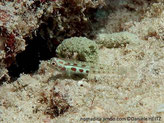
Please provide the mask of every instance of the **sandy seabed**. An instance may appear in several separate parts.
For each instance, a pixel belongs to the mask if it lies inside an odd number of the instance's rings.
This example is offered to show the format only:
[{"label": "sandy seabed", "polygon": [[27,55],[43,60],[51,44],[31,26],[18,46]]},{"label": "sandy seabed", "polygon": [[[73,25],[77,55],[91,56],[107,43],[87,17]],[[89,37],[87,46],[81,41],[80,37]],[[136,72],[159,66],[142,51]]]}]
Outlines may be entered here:
[{"label": "sandy seabed", "polygon": [[[143,42],[138,45],[127,45],[126,47],[114,48],[110,48],[102,47],[99,52],[99,62],[108,65],[118,66],[121,65],[126,69],[124,74],[115,73],[102,75],[97,74],[93,75],[94,79],[89,80],[85,79],[80,80],[76,80],[69,78],[57,77],[60,73],[47,66],[47,61],[42,62],[38,71],[33,74],[23,74],[15,81],[11,83],[5,83],[0,86],[0,123],[58,123],[63,122],[67,123],[88,122],[103,122],[108,123],[109,121],[114,122],[136,122],[140,123],[147,122],[164,122],[164,45],[163,37],[164,29],[164,13],[162,7],[161,13],[155,17],[153,12],[157,9],[151,5],[143,15],[140,11],[136,12],[130,11],[124,8],[118,9],[108,16],[108,22],[104,28],[99,32],[109,34],[117,32],[126,31],[135,34]],[[162,2],[158,5],[163,6]]]}]

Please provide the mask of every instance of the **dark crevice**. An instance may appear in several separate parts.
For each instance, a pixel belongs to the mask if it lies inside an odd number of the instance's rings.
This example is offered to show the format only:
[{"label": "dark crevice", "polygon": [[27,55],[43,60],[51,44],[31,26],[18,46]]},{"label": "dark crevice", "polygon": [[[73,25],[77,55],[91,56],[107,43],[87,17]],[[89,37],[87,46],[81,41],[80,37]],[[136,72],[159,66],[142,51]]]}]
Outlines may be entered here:
[{"label": "dark crevice", "polygon": [[16,56],[16,61],[8,68],[9,74],[9,75],[11,78],[11,80],[15,80],[22,73],[28,74],[33,73],[37,70],[38,70],[39,66],[40,60],[47,60],[54,56],[55,55],[51,53],[49,49],[46,40],[45,40],[39,36],[38,36],[31,39],[27,38],[26,40],[27,46],[26,45],[26,50],[20,53]]}]

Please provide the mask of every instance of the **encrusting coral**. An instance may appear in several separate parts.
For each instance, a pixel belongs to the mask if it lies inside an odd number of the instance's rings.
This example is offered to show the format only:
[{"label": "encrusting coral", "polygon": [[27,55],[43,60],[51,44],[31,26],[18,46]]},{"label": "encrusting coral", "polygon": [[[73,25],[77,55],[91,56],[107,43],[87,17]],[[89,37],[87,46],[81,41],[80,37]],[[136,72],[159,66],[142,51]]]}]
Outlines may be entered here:
[{"label": "encrusting coral", "polygon": [[93,41],[84,37],[71,37],[73,38],[66,39],[58,46],[56,52],[58,57],[65,58],[75,59],[80,61],[93,62],[97,62],[98,54],[98,45]]},{"label": "encrusting coral", "polygon": [[105,34],[98,34],[96,39],[96,43],[101,44],[106,47],[109,48],[116,48],[124,46],[128,44],[131,45],[137,45],[141,44],[142,40],[137,37],[137,35],[127,32],[118,32],[120,33]]},{"label": "encrusting coral", "polygon": [[17,55],[19,53],[25,50],[26,45],[25,38],[26,37],[32,35],[32,32],[35,31],[36,28],[38,28],[38,21],[41,16],[39,14],[41,10],[28,9],[31,7],[35,4],[35,2],[26,0],[27,1],[22,1],[18,2],[14,1],[10,2],[4,2],[6,1],[0,2],[0,42],[1,40],[0,47],[0,67],[7,70],[6,68],[10,66],[15,60],[15,58]]},{"label": "encrusting coral", "polygon": [[38,14],[43,10],[39,10],[29,9],[36,3],[33,1],[23,1],[19,3],[9,2],[4,3],[6,4],[1,3],[0,8],[1,6],[0,13],[1,16],[0,21],[0,30],[1,36],[3,40],[0,41],[4,42],[4,46],[3,50],[5,50],[6,57],[5,58],[5,62],[9,67],[12,62],[13,62],[17,54],[25,50],[26,45],[25,40],[24,38],[31,35],[34,30],[39,27],[38,26],[39,18],[42,16]]}]

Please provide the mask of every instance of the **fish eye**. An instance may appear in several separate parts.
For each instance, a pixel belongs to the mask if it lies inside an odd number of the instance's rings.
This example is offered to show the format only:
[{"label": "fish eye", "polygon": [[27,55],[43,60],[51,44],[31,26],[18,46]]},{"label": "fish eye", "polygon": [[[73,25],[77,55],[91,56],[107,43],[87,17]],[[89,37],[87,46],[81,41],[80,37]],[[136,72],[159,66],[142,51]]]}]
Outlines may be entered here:
[{"label": "fish eye", "polygon": [[55,65],[54,61],[52,64],[53,65]]}]

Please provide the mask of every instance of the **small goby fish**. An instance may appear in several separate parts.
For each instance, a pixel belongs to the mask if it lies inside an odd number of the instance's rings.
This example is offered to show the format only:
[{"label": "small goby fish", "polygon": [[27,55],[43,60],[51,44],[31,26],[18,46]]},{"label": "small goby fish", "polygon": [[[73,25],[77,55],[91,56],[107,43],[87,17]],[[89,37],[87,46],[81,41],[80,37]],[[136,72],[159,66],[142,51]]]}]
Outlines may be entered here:
[{"label": "small goby fish", "polygon": [[53,58],[50,60],[50,64],[59,71],[65,72],[68,76],[70,76],[74,74],[87,76],[90,70],[90,66],[86,65],[88,64],[84,62],[85,63],[81,62],[78,62],[67,60],[62,59],[58,58]]},{"label": "small goby fish", "polygon": [[117,68],[113,66],[109,66],[100,64],[96,64],[85,62],[73,61],[65,59],[56,58],[52,58],[49,62],[52,67],[53,65],[53,68],[58,70],[59,71],[65,72],[68,76],[75,75],[80,75],[80,76],[82,75],[83,77],[87,77],[93,74],[93,75],[96,74],[104,74],[106,75],[115,74],[113,73],[118,74],[124,74],[125,72],[126,71],[118,66]]}]

